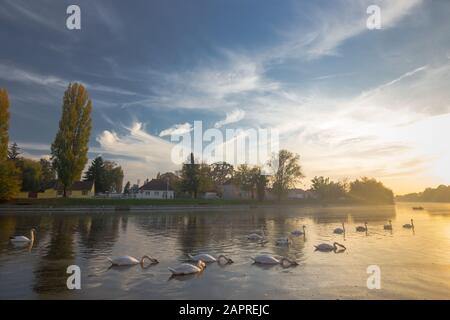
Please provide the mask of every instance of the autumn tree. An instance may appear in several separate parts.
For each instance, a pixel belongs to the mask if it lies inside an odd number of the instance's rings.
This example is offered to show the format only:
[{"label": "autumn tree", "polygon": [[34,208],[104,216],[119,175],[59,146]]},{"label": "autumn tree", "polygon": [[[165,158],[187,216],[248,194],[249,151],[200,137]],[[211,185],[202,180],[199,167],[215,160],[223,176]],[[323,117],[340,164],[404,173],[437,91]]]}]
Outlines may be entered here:
[{"label": "autumn tree", "polygon": [[64,94],[61,119],[59,123],[59,128],[54,141],[51,147],[52,160],[59,179],[63,186],[63,195],[66,196],[67,189],[71,186],[73,182],[80,179],[83,170],[88,160],[87,156],[90,133],[92,125],[91,120],[92,103],[88,96],[88,92],[83,85],[77,83],[70,84]]},{"label": "autumn tree", "polygon": [[8,132],[9,128],[10,113],[9,112],[9,100],[8,93],[6,89],[0,88],[0,160],[6,160],[8,152],[8,148],[9,136]]},{"label": "autumn tree", "polygon": [[304,176],[300,164],[300,158],[298,154],[295,154],[286,150],[280,150],[278,154],[274,154],[268,164],[272,168],[273,172],[272,179],[272,187],[274,192],[277,196],[278,200],[280,200],[287,194],[289,189],[295,187],[295,184],[299,182]]},{"label": "autumn tree", "polygon": [[10,117],[9,108],[9,100],[7,90],[0,88],[0,201],[8,200],[14,197],[20,190],[20,172],[15,166],[14,162],[8,160],[8,153],[9,133],[8,135]]}]

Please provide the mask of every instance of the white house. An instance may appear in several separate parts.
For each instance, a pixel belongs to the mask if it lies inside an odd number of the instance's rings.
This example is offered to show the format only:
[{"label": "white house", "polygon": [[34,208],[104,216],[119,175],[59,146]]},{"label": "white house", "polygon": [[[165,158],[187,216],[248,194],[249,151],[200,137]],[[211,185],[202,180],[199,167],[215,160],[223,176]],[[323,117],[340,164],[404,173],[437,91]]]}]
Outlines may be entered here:
[{"label": "white house", "polygon": [[167,181],[160,179],[153,179],[146,183],[138,189],[137,193],[136,193],[135,197],[139,199],[174,199],[174,191],[171,187]]}]

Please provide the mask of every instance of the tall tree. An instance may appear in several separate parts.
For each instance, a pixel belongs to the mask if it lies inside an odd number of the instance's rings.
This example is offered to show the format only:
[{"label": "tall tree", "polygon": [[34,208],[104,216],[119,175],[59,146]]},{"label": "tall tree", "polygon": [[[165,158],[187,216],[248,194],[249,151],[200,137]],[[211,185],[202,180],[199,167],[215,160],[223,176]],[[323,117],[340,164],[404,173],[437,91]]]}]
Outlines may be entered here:
[{"label": "tall tree", "polygon": [[73,182],[80,179],[83,170],[88,160],[87,156],[90,133],[92,125],[91,120],[92,103],[88,96],[88,92],[83,85],[77,83],[70,84],[64,94],[61,119],[59,125],[59,130],[51,147],[52,160],[59,179],[63,185],[63,195],[66,196],[67,189],[71,186]]},{"label": "tall tree", "polygon": [[294,154],[286,150],[280,150],[278,154],[273,155],[272,159],[269,162],[269,166],[273,169],[272,186],[274,192],[277,196],[278,200],[281,200],[288,192],[289,188],[295,187],[295,185],[300,179],[304,177],[299,161],[301,160],[298,154]]},{"label": "tall tree", "polygon": [[10,117],[9,108],[9,100],[8,93],[6,89],[0,88],[0,160],[6,160],[7,156],[9,137],[8,131],[9,129],[9,121]]},{"label": "tall tree", "polygon": [[7,90],[0,88],[0,201],[8,200],[14,197],[20,190],[20,172],[12,161],[8,161],[7,157],[8,153],[9,133],[8,135],[10,117],[9,108],[9,100]]},{"label": "tall tree", "polygon": [[218,186],[222,185],[229,180],[233,178],[234,172],[234,167],[230,164],[226,162],[218,162],[211,164],[211,176],[216,186]]}]

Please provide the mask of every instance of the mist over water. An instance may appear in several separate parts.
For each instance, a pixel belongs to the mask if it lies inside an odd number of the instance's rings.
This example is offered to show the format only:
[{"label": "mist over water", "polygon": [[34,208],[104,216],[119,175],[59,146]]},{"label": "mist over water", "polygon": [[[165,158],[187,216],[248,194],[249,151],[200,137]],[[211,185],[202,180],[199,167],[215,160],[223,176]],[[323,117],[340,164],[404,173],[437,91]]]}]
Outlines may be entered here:
[{"label": "mist over water", "polygon": [[[281,208],[216,211],[125,213],[68,213],[0,214],[0,299],[28,298],[89,299],[350,299],[358,298],[415,299],[450,299],[450,205],[425,203],[423,211],[411,210],[417,204],[401,203],[394,206]],[[168,268],[185,261],[188,253],[209,253],[215,256],[225,254],[235,261],[229,265],[209,264],[204,272],[195,276],[171,278]],[[140,266],[111,268],[107,256],[130,255],[139,258],[144,255],[150,255],[158,259],[160,263],[145,269]],[[265,267],[253,265],[250,258],[262,253],[287,256],[298,261],[299,265],[290,269],[279,266]],[[12,246],[7,239],[13,235],[28,235],[32,227],[37,229],[36,240],[30,252],[27,247]],[[66,286],[67,277],[66,268],[75,264],[81,267],[81,290],[68,290]],[[368,265],[378,265],[381,270],[381,289],[369,290],[365,284],[369,276],[366,272]],[[314,251],[314,245],[324,242],[331,244],[336,241],[348,247],[344,253],[326,253]],[[306,236],[292,237],[293,243],[287,247],[276,246],[276,239],[285,236],[306,225]],[[247,234],[260,232],[264,227],[268,242],[260,243],[247,240]],[[333,234],[334,229],[341,226],[341,222],[345,222],[346,236]],[[355,232],[355,227],[368,222],[368,233]],[[415,230],[401,228],[414,219]],[[382,229],[392,219],[393,232]]]}]

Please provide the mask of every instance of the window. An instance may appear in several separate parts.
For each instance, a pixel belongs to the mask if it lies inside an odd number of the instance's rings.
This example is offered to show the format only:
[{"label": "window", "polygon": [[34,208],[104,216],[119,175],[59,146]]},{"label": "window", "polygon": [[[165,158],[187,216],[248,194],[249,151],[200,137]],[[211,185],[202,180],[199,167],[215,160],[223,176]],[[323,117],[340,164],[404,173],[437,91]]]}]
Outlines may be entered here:
[{"label": "window", "polygon": [[154,194],[155,196],[159,196],[159,191],[155,191]]},{"label": "window", "polygon": [[82,195],[88,195],[88,192],[90,191],[86,190],[82,190]]}]

